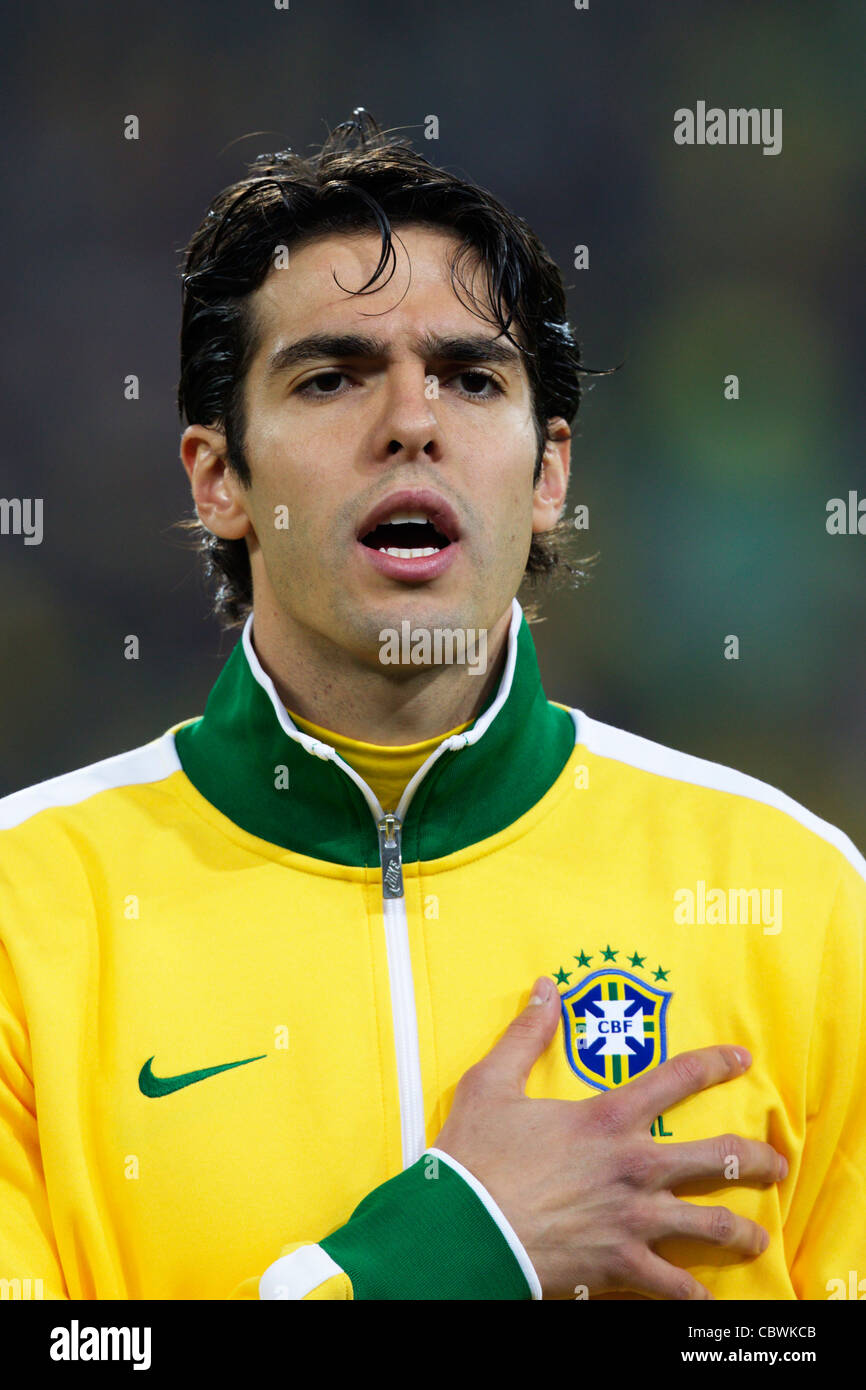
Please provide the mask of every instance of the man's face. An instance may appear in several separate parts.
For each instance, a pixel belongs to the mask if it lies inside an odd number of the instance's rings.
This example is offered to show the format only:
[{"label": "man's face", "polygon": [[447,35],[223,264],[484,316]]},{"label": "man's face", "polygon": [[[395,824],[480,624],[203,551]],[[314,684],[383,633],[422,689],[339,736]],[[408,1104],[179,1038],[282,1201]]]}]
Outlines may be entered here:
[{"label": "man's face", "polygon": [[[253,483],[236,494],[248,521],[255,608],[273,606],[289,632],[300,626],[369,663],[378,660],[380,631],[408,619],[413,627],[492,629],[505,613],[522,579],[533,529],[545,529],[556,517],[534,504],[533,473],[537,448],[528,378],[519,354],[503,335],[460,303],[452,287],[447,260],[460,243],[447,231],[412,224],[396,230],[397,269],[388,283],[355,298],[347,292],[364,286],[380,260],[379,234],[329,235],[292,249],[286,269],[274,269],[253,297],[258,344],[245,381],[245,452]],[[380,340],[372,354],[320,348],[301,359],[287,351],[311,335],[362,336]],[[481,340],[483,356],[465,357],[458,342],[437,344],[436,340]],[[471,266],[462,272],[487,313],[481,274],[473,282]],[[430,518],[427,525],[408,520],[372,530],[372,521],[387,523],[391,515]],[[435,550],[432,556],[388,557],[393,550]],[[504,349],[511,360],[495,360]]]}]

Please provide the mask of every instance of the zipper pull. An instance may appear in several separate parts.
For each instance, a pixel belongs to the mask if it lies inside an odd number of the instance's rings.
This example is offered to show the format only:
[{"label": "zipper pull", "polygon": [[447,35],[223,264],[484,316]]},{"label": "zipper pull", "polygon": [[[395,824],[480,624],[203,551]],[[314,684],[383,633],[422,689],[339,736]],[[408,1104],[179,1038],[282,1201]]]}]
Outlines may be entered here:
[{"label": "zipper pull", "polygon": [[404,894],[403,883],[400,833],[402,828],[400,820],[392,813],[387,813],[377,824],[382,872],[383,899],[395,899],[402,898]]}]

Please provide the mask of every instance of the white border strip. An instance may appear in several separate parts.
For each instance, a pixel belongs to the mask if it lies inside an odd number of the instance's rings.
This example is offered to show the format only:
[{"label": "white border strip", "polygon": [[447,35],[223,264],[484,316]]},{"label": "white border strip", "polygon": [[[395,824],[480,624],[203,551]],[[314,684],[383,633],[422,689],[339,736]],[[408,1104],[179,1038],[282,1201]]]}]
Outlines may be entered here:
[{"label": "white border strip", "polygon": [[33,785],[0,799],[0,830],[14,828],[43,810],[78,804],[103,791],[160,781],[183,769],[174,743],[174,730],[170,730],[149,743]]},{"label": "white border strip", "polygon": [[533,1265],[524,1247],[506,1217],[485,1187],[462,1165],[450,1155],[435,1147],[431,1147],[425,1150],[425,1154],[430,1154],[443,1161],[461,1176],[479,1198],[501,1231],[517,1261],[531,1290],[532,1300],[542,1300],[543,1296],[541,1285]]},{"label": "white border strip", "polygon": [[[253,677],[267,694],[280,724],[285,733],[315,755],[327,758],[322,749],[335,752],[332,747],[299,730],[294,724],[277,692],[272,679],[263,668],[253,645],[252,631],[253,617],[252,611],[245,621],[242,633],[242,645]],[[490,706],[476,721],[474,728],[456,737],[455,744],[459,738],[459,746],[477,742],[502,708],[511,691],[517,656],[517,639],[523,614],[519,601],[515,597],[512,601],[510,626],[507,638],[507,655],[496,697]]]},{"label": "white border strip", "polygon": [[[384,816],[384,811],[373,791],[350,764],[337,753],[334,747],[298,729],[279,696],[272,679],[263,668],[253,645],[252,630],[253,616],[250,612],[245,622],[242,635],[243,648],[252,676],[268,696],[280,726],[287,736],[299,744],[308,752],[324,761],[331,761],[340,767],[359,788],[377,822]],[[516,598],[512,600],[511,618],[508,635],[506,659],[496,697],[485,713],[477,720],[473,729],[443,740],[416,771],[404,789],[395,813],[402,823],[418,785],[436,761],[448,751],[457,751],[479,740],[502,708],[511,692],[517,656],[517,639],[522,618],[522,609]]]},{"label": "white border strip", "polygon": [[259,1300],[300,1300],[329,1279],[345,1272],[327,1253],[320,1245],[303,1245],[289,1254],[279,1258],[266,1269],[259,1282]]},{"label": "white border strip", "polygon": [[840,851],[852,866],[866,879],[866,860],[848,836],[839,828],[823,820],[780,790],[754,777],[723,765],[672,749],[642,737],[597,721],[578,710],[571,709],[576,728],[576,742],[598,756],[625,763],[656,775],[752,799],[782,811]]},{"label": "white border strip", "polygon": [[521,606],[515,597],[512,601],[512,612],[507,641],[507,655],[496,698],[487,710],[477,720],[473,728],[462,735],[457,736],[467,744],[474,744],[486,731],[504,705],[511,691],[517,656],[517,640],[523,614]]},{"label": "white border strip", "polygon": [[304,733],[295,726],[277,692],[272,679],[263,668],[253,645],[252,636],[253,612],[251,611],[244,624],[242,632],[242,645],[250,669],[254,678],[268,696],[280,725],[286,734],[316,756],[322,757],[322,748],[328,748],[333,752],[329,745],[325,745],[311,736]]}]

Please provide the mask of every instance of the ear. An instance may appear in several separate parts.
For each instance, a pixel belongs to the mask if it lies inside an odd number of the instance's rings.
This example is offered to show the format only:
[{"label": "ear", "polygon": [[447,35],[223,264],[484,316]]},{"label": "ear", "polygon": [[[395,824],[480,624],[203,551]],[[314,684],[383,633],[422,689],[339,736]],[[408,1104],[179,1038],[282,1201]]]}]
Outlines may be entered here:
[{"label": "ear", "polygon": [[225,434],[221,430],[194,424],[187,427],[181,436],[180,457],[189,478],[193,500],[199,520],[210,532],[222,539],[239,539],[252,531],[252,524],[244,504],[246,490],[229,468]]},{"label": "ear", "polygon": [[537,533],[550,530],[561,517],[565,503],[570,471],[571,431],[566,421],[559,416],[548,420],[548,437],[542,461],[542,469],[534,490],[532,532]]}]

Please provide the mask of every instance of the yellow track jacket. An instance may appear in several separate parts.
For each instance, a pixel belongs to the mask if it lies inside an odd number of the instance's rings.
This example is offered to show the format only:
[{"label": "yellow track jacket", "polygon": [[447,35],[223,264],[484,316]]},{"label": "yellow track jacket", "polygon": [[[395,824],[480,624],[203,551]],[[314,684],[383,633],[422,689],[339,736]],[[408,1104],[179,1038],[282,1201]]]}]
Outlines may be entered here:
[{"label": "yellow track jacket", "polygon": [[863,1033],[866,863],[846,836],[764,782],[612,728],[545,698],[529,627],[515,599],[504,672],[483,713],[463,732],[444,739],[411,779],[392,814],[334,749],[294,726],[253,650],[251,617],[214,686],[202,717],[180,723],[152,742],[0,800],[0,1296],[93,1299],[363,1298],[530,1299],[542,1293],[527,1252],[479,1177],[432,1148],[460,1078],[499,1038],[541,973],[558,979],[563,1023],[529,1079],[529,1095],[580,1101],[617,1087],[682,1050],[725,1042],[747,1045],[755,1062],[741,1078],[690,1097],[652,1125],[659,1144],[736,1133],[768,1141],[789,1158],[789,1177],[767,1188],[727,1181],[688,1200],[725,1205],[769,1229],[769,1250],[751,1261],[701,1243],[671,1241],[658,1248],[724,1299],[822,1299],[866,1291],[866,1038]]}]

